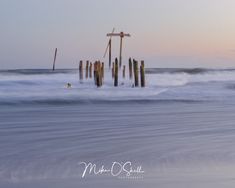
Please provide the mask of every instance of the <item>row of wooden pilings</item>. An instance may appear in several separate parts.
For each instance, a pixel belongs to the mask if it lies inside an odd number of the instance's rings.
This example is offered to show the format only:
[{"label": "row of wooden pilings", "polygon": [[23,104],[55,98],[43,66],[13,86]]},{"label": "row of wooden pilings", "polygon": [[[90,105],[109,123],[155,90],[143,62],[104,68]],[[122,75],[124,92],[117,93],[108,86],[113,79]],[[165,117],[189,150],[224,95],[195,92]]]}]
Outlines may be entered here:
[{"label": "row of wooden pilings", "polygon": [[[96,62],[92,64],[91,62],[87,61],[86,60],[85,69],[83,67],[83,61],[80,61],[79,66],[79,78],[82,83],[83,78],[84,80],[83,70],[85,70],[85,77],[86,79],[90,79],[94,78],[94,82],[97,87],[101,87],[103,85],[104,79],[104,63],[99,61],[94,61]],[[139,62],[134,59],[129,58],[129,79],[132,80],[134,79],[134,83],[133,83],[132,87],[137,87],[142,86],[140,87],[145,87],[145,68],[144,61],[141,61],[140,67],[139,68],[138,63]],[[112,65],[112,69],[110,66],[112,73],[112,78],[114,81],[114,85],[116,88],[119,84],[118,78],[119,76],[119,68],[121,72],[122,70],[122,77],[125,78],[126,76],[126,66],[124,65],[120,68],[118,64],[118,59],[116,58]],[[140,78],[139,80],[139,76],[140,74]],[[140,80],[140,85],[139,83]]]}]

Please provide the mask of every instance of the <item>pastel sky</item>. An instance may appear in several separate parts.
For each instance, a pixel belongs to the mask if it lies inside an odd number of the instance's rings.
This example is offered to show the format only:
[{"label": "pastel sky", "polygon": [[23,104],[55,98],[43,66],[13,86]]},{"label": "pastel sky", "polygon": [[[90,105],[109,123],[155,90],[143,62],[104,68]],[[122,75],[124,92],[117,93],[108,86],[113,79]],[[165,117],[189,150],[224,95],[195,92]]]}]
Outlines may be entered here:
[{"label": "pastel sky", "polygon": [[[105,35],[115,27],[117,31],[122,31],[132,34],[131,38],[124,38],[124,49],[123,56],[125,62],[129,56],[139,59],[144,59],[148,67],[209,67],[213,68],[220,67],[235,67],[235,0],[0,0],[0,69],[31,68],[51,68],[52,64],[54,49],[58,47],[57,68],[70,68],[77,67],[80,59],[91,60],[99,59],[107,62],[107,59],[102,58],[108,39]],[[113,50],[114,56],[118,56],[119,38],[113,38]]]}]

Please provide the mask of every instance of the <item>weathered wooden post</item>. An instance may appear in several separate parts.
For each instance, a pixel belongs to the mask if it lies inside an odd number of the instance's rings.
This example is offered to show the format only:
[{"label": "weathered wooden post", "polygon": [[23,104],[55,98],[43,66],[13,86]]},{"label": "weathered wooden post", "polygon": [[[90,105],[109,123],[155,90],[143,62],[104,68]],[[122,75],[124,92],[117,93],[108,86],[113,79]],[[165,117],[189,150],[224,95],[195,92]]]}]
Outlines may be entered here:
[{"label": "weathered wooden post", "polygon": [[99,62],[97,62],[96,71],[96,85],[98,88],[100,83],[99,82]]},{"label": "weathered wooden post", "polygon": [[101,74],[103,80],[104,78],[104,62],[102,62],[101,69]]},{"label": "weathered wooden post", "polygon": [[95,84],[97,87],[101,87],[102,85],[102,77],[101,73],[102,75],[101,70],[101,65],[99,61],[96,61],[94,65],[94,76]]},{"label": "weathered wooden post", "polygon": [[141,61],[140,71],[141,83],[141,87],[145,87],[145,74],[144,61]]},{"label": "weathered wooden post", "polygon": [[132,65],[132,61],[130,57],[129,59],[129,76],[130,80],[132,80],[133,74]]},{"label": "weathered wooden post", "polygon": [[115,69],[115,65],[113,61],[112,66],[112,79],[114,79]]},{"label": "weathered wooden post", "polygon": [[92,78],[92,63],[90,63],[89,70],[89,78]]},{"label": "weathered wooden post", "polygon": [[133,60],[134,67],[133,65],[134,69],[134,75],[135,83],[135,87],[138,87],[139,86],[139,82],[138,71],[138,62],[135,60]]},{"label": "weathered wooden post", "polygon": [[84,62],[80,61],[79,68],[79,76],[81,82],[83,79],[83,63]]},{"label": "weathered wooden post", "polygon": [[89,65],[89,61],[86,61],[86,71],[85,75],[86,79],[88,79],[88,75]]},{"label": "weathered wooden post", "polygon": [[57,54],[57,49],[56,47],[55,51],[53,63],[53,72],[55,69],[55,65]]},{"label": "weathered wooden post", "polygon": [[111,50],[112,44],[111,39],[110,37],[109,46],[109,70],[111,67],[111,63],[112,59]]},{"label": "weathered wooden post", "polygon": [[124,34],[122,31],[120,34],[120,48],[119,61],[119,66],[121,69],[122,63],[122,46]]},{"label": "weathered wooden post", "polygon": [[123,73],[122,74],[124,79],[125,77],[125,64],[123,67]]},{"label": "weathered wooden post", "polygon": [[103,63],[99,62],[99,79],[100,85],[99,83],[100,87],[99,85],[100,88],[103,84],[103,75],[104,77],[103,70],[104,66]]},{"label": "weathered wooden post", "polygon": [[115,61],[115,65],[114,72],[115,70],[114,75],[114,86],[117,87],[118,85],[118,60],[116,57]]},{"label": "weathered wooden post", "polygon": [[97,84],[96,80],[97,81],[96,79],[97,69],[97,61],[95,61],[94,65],[93,76],[95,83],[96,86]]},{"label": "weathered wooden post", "polygon": [[[112,56],[111,54],[112,50],[111,52],[112,44],[112,39],[111,41],[112,37],[111,35],[107,46],[103,57],[105,58],[107,52],[109,49],[109,69],[111,68],[111,64]],[[115,30],[115,29],[114,27],[111,34],[113,34]]]},{"label": "weathered wooden post", "polygon": [[102,76],[101,63],[99,62],[97,62],[97,66],[96,77],[96,83],[97,87],[101,87],[102,85]]}]

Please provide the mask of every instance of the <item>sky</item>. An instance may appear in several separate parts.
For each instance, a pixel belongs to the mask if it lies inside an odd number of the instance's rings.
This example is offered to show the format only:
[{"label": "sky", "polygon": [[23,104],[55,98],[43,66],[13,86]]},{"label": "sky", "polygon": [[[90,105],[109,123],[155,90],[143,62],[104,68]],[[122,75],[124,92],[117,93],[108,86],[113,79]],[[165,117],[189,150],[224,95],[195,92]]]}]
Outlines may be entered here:
[{"label": "sky", "polygon": [[[51,68],[54,54],[54,49],[58,47],[58,54],[56,64],[57,68],[77,68],[79,60],[88,60],[93,61],[98,59],[107,63],[108,59],[103,57],[104,52],[108,41],[106,34],[112,31],[113,27],[118,32],[123,31],[131,34],[131,38],[124,38],[123,45],[123,61],[126,62],[129,57],[139,60],[145,60],[146,67],[189,67],[226,68],[235,67],[235,0],[0,0],[0,69],[43,68]],[[113,38],[113,57],[118,56],[119,50],[119,37]]]}]

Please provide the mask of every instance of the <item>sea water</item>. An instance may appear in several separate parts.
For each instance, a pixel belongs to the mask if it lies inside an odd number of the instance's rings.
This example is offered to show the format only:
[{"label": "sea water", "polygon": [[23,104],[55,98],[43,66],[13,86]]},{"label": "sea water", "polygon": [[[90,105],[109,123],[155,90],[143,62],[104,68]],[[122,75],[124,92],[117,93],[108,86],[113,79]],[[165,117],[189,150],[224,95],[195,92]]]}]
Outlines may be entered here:
[{"label": "sea water", "polygon": [[[235,181],[235,85],[235,69],[146,69],[146,88],[132,88],[133,81],[128,76],[124,79],[119,75],[119,87],[113,87],[113,81],[109,70],[105,70],[104,85],[100,88],[95,87],[93,79],[79,81],[78,70],[58,70],[54,72],[47,70],[8,70],[0,71],[0,187],[20,187],[24,188],[31,187],[86,187],[177,187],[235,187]],[[83,162],[95,164],[97,169],[103,167],[109,170],[114,162],[122,164],[130,162],[134,168],[141,166],[143,173],[137,173],[130,177],[123,173],[119,176],[115,176],[108,172],[99,174],[87,173],[82,177],[84,170]],[[71,89],[66,87],[66,83],[72,83]]]}]

